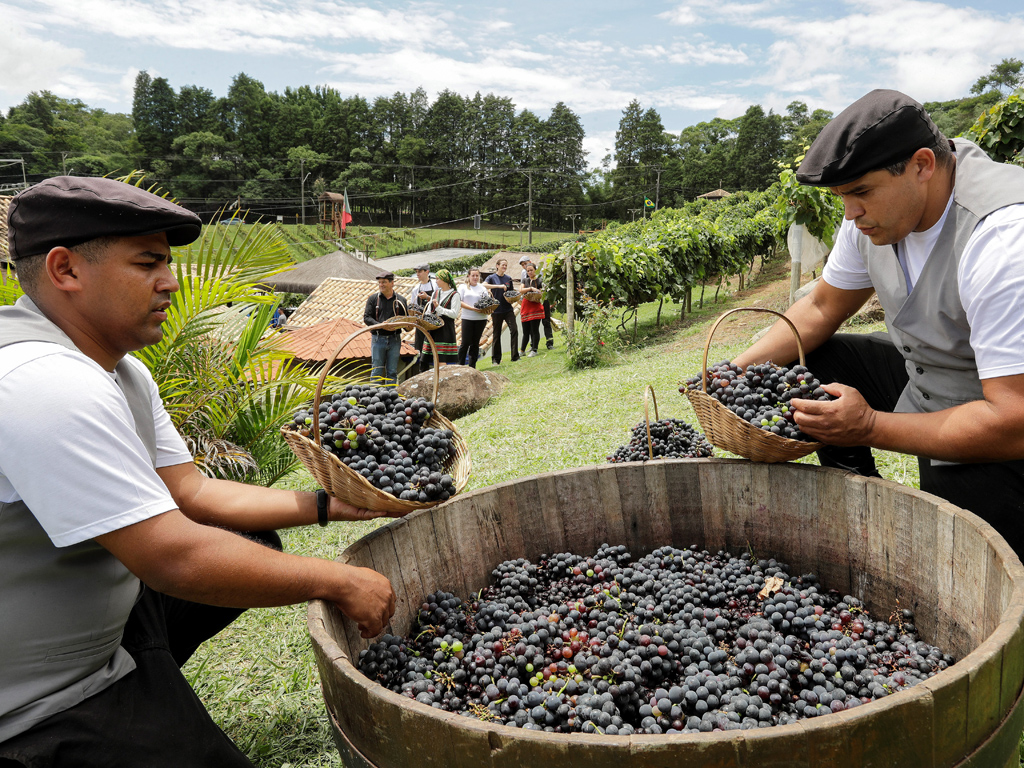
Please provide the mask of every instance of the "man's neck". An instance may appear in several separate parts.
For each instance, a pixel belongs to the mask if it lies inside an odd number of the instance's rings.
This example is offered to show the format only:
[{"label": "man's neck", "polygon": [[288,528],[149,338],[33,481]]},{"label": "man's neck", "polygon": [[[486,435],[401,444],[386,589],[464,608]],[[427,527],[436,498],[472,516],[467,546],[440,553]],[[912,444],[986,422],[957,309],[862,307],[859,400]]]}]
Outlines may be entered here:
[{"label": "man's neck", "polygon": [[389,289],[387,290],[382,290],[381,295],[386,299],[390,300],[394,295],[393,289]]}]

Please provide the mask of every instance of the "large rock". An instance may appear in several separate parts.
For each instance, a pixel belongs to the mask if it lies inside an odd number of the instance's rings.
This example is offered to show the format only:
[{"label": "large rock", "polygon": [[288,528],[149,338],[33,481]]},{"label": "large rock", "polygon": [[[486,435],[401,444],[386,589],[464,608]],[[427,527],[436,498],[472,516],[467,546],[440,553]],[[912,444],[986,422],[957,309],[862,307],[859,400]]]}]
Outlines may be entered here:
[{"label": "large rock", "polygon": [[[451,421],[474,412],[485,406],[491,398],[500,394],[509,379],[499,373],[479,371],[468,366],[450,365],[442,365],[439,371],[438,394],[436,404],[438,410]],[[433,372],[429,371],[407,379],[398,386],[398,391],[405,397],[424,397],[429,399],[433,392]]]}]

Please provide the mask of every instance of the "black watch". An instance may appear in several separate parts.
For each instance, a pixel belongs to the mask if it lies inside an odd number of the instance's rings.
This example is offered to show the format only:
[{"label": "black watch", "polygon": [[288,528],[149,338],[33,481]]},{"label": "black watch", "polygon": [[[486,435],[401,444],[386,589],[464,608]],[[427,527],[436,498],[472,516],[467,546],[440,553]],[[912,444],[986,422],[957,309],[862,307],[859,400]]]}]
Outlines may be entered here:
[{"label": "black watch", "polygon": [[318,522],[321,527],[326,527],[329,521],[328,512],[328,495],[326,491],[322,489],[316,490]]}]

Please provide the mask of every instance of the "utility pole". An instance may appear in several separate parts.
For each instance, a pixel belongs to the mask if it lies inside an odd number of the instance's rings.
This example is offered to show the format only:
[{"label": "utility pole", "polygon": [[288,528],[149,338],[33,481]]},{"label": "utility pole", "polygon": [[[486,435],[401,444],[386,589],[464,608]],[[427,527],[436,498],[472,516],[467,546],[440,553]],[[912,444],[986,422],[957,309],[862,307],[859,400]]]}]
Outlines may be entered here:
[{"label": "utility pole", "polygon": [[572,224],[573,232],[576,232],[575,225],[575,219],[582,216],[582,213],[570,213],[565,215],[572,220]]},{"label": "utility pole", "polygon": [[61,152],[62,158],[62,175],[67,175],[66,168],[66,162],[67,152]]},{"label": "utility pole", "polygon": [[635,214],[639,212],[642,212],[643,209],[627,209],[631,214],[631,221],[635,221]]},{"label": "utility pole", "polygon": [[659,202],[660,190],[660,176],[662,169],[657,167],[656,172],[657,173],[656,186],[655,211],[657,211]]},{"label": "utility pole", "polygon": [[527,173],[528,177],[529,186],[528,209],[528,244],[532,244],[532,171]]},{"label": "utility pole", "polygon": [[301,217],[302,225],[306,224],[305,215],[305,206],[304,183],[310,174],[304,174],[304,159],[300,158],[300,185],[301,207]]}]

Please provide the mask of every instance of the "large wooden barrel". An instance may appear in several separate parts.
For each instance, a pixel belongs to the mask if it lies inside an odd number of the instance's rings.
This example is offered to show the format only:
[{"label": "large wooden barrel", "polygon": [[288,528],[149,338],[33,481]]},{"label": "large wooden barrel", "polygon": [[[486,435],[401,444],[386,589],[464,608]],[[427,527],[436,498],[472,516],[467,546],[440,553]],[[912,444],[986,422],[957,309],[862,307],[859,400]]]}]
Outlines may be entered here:
[{"label": "large wooden barrel", "polygon": [[811,466],[719,460],[696,460],[594,466],[536,476],[479,490],[376,530],[349,548],[340,559],[375,569],[391,579],[399,600],[390,632],[406,635],[424,595],[441,588],[467,598],[487,584],[491,570],[504,559],[561,551],[592,554],[601,543],[625,544],[636,558],[666,544],[740,552],[750,546],[758,557],[776,556],[797,572],[816,571],[823,585],[863,599],[875,615],[888,616],[896,605],[914,610],[920,635],[960,661],[914,688],[852,710],[772,728],[702,734],[610,736],[535,732],[486,723],[438,710],[394,693],[362,676],[350,662],[368,643],[332,605],[312,603],[308,618],[328,711],[347,768],[412,768],[422,766],[461,768],[584,765],[594,768],[784,768],[890,766],[894,768],[1017,767],[1018,742],[1024,725],[1021,691],[1024,678],[1024,568],[1007,544],[983,520],[938,498],[893,483]]}]

